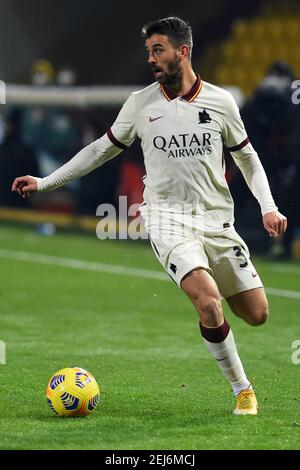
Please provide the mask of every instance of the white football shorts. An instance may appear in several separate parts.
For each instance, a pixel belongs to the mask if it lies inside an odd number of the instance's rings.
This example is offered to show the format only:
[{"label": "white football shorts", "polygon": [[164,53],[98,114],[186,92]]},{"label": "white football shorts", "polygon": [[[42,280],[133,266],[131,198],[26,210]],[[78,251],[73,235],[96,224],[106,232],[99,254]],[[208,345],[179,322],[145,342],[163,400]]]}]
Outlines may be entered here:
[{"label": "white football shorts", "polygon": [[225,299],[237,293],[264,286],[251,260],[248,247],[232,226],[225,224],[226,228],[208,232],[203,230],[202,220],[197,221],[198,216],[177,214],[168,212],[158,212],[146,210],[141,206],[141,213],[145,228],[149,236],[152,248],[156,256],[166,271],[176,284],[180,287],[181,282],[186,275],[197,268],[203,268],[213,277],[222,295]]}]

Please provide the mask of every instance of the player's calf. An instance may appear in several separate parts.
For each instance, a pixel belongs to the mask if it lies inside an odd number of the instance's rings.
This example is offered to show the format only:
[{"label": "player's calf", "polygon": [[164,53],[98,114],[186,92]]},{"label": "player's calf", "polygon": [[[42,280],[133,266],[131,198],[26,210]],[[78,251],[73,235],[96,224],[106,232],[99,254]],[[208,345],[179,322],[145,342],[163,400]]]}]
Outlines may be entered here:
[{"label": "player's calf", "polygon": [[243,319],[247,323],[252,326],[258,326],[264,324],[267,320],[269,315],[269,311],[268,304],[264,289],[258,288],[239,293],[226,299],[233,313]]},{"label": "player's calf", "polygon": [[181,287],[190,299],[192,302],[198,314],[202,324],[208,327],[217,327],[224,322],[222,307],[219,292],[214,280],[206,270],[202,269],[198,269],[193,271],[187,275],[181,283]]},{"label": "player's calf", "polygon": [[245,390],[252,390],[251,384],[247,378],[237,351],[232,331],[223,316],[219,290],[213,278],[203,269],[199,269],[193,271],[186,276],[181,283],[181,287],[188,296],[194,305],[200,317],[200,330],[205,344],[209,351],[217,362],[224,375],[230,383],[236,396]]},{"label": "player's calf", "polygon": [[250,315],[244,318],[246,322],[252,326],[259,326],[264,324],[267,320],[269,315],[268,308],[264,308],[260,310],[256,310],[255,312],[251,312]]}]

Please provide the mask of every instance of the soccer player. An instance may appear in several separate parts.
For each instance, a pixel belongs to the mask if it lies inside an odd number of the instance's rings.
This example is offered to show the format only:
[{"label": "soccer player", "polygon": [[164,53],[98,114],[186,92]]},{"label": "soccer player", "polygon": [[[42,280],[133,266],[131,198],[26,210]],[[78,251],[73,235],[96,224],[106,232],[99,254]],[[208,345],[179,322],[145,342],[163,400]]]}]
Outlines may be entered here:
[{"label": "soccer player", "polygon": [[50,191],[92,171],[117,155],[139,136],[144,154],[146,172],[144,198],[141,211],[153,250],[167,272],[193,303],[199,315],[201,333],[208,349],[215,359],[232,387],[237,400],[234,413],[238,415],[256,415],[258,411],[257,401],[251,384],[246,375],[236,347],[232,331],[223,315],[221,297],[225,298],[233,312],[251,325],[260,325],[266,322],[268,315],[268,304],[262,283],[251,261],[247,246],[234,229],[233,201],[224,176],[223,145],[227,147],[241,171],[248,186],[260,204],[263,225],[270,236],[278,236],[287,229],[287,219],[279,213],[271,194],[267,178],[258,156],[249,141],[235,101],[229,92],[204,81],[194,71],[191,63],[192,45],[192,33],[190,25],[178,17],[170,17],[147,24],[142,30],[149,62],[156,81],[142,90],[131,94],[123,106],[115,122],[105,135],[82,150],[70,161],[47,177],[41,179],[30,176],[16,178],[11,189],[24,197],[35,191]]}]

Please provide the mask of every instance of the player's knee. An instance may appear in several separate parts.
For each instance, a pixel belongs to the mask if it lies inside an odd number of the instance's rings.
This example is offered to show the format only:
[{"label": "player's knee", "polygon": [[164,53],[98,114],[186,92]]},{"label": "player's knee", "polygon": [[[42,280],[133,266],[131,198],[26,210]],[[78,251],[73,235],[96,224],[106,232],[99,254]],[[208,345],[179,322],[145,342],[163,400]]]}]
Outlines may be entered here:
[{"label": "player's knee", "polygon": [[264,324],[267,320],[269,315],[268,306],[266,305],[257,310],[249,317],[248,322],[250,325],[255,326],[259,326]]},{"label": "player's knee", "polygon": [[202,312],[202,314],[209,315],[213,314],[216,311],[220,308],[220,301],[213,296],[205,294],[204,294],[197,289],[194,290],[194,291],[189,294],[189,296],[196,308]]},{"label": "player's knee", "polygon": [[199,303],[199,313],[201,321],[206,325],[218,323],[219,322],[219,318],[222,311],[220,300],[213,297],[208,297],[210,298],[202,299]]}]

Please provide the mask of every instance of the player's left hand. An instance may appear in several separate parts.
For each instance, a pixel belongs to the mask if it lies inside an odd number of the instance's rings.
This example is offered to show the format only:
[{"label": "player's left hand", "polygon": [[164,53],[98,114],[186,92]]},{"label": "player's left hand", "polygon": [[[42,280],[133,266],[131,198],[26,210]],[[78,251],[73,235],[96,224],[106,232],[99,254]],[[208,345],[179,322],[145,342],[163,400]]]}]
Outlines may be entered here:
[{"label": "player's left hand", "polygon": [[264,227],[271,237],[276,237],[286,231],[287,227],[287,218],[279,212],[277,211],[273,211],[275,212],[270,212],[264,215],[263,218],[263,223]]}]

